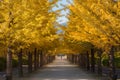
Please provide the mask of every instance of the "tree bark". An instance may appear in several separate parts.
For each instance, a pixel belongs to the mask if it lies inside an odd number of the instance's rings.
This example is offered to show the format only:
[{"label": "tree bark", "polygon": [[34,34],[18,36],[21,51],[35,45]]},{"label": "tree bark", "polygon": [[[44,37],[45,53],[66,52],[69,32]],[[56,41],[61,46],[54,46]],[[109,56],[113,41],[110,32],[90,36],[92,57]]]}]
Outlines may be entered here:
[{"label": "tree bark", "polygon": [[102,50],[98,50],[98,74],[102,75]]},{"label": "tree bark", "polygon": [[86,64],[87,66],[86,61],[86,54],[83,53],[83,65],[86,70]]},{"label": "tree bark", "polygon": [[82,57],[81,56],[83,55],[79,54],[79,64],[82,68]]},{"label": "tree bark", "polygon": [[76,64],[76,55],[74,55],[74,64]]},{"label": "tree bark", "polygon": [[43,52],[41,50],[40,57],[40,67],[44,66],[43,65]]},{"label": "tree bark", "polygon": [[71,62],[74,63],[74,58],[72,53],[71,56]]},{"label": "tree bark", "polygon": [[84,55],[85,54],[81,54],[81,67],[84,68],[85,68],[84,62],[85,64]]},{"label": "tree bark", "polygon": [[7,63],[6,76],[6,80],[12,80],[12,56],[11,47],[8,47],[7,58]]},{"label": "tree bark", "polygon": [[114,47],[112,46],[109,53],[108,52],[109,60],[109,68],[110,66],[109,71],[110,69],[109,76],[110,80],[117,80],[116,69],[115,69],[114,56]]},{"label": "tree bark", "polygon": [[75,65],[75,55],[73,53],[73,62]]},{"label": "tree bark", "polygon": [[39,57],[40,59],[39,55],[39,51],[38,49],[37,56],[37,70],[39,67]]},{"label": "tree bark", "polygon": [[43,58],[43,64],[45,65],[47,61],[47,57],[44,53]]},{"label": "tree bark", "polygon": [[50,60],[51,56],[49,54],[48,57],[48,63],[52,62]]},{"label": "tree bark", "polygon": [[37,49],[35,47],[34,54],[34,70],[37,70],[37,51],[36,53]]},{"label": "tree bark", "polygon": [[18,69],[19,77],[22,77],[23,76],[23,72],[22,61],[22,49],[21,49],[18,55]]},{"label": "tree bark", "polygon": [[87,70],[90,70],[90,64],[89,59],[89,55],[88,50],[86,54],[86,59],[87,63],[86,64]]},{"label": "tree bark", "polygon": [[71,54],[67,55],[67,59],[71,62],[71,55],[69,55]]},{"label": "tree bark", "polygon": [[94,49],[91,49],[91,71],[94,72],[95,72],[95,60],[94,53]]},{"label": "tree bark", "polygon": [[28,72],[31,73],[32,71],[32,53],[29,52],[28,55]]}]

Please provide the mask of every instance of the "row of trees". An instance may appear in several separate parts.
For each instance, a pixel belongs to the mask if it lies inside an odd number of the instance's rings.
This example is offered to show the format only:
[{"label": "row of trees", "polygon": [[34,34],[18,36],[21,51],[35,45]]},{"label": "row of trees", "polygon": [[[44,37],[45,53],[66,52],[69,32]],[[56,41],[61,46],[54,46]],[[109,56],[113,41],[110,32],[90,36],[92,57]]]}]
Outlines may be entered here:
[{"label": "row of trees", "polygon": [[[24,70],[27,69],[27,72],[30,73],[37,70],[47,64],[52,62],[55,58],[55,56],[53,55],[48,54],[43,51],[39,50],[36,48],[35,47],[34,52],[27,52],[26,55],[24,53],[21,49],[20,53],[18,55],[18,75],[19,77],[23,77],[25,72]],[[24,69],[22,65],[23,65],[23,64],[28,66],[28,67]],[[26,56],[25,60],[28,61],[24,63],[23,59],[24,60],[23,58],[25,57],[23,56]]]},{"label": "row of trees", "polygon": [[88,50],[88,53],[91,49],[98,50],[98,54],[100,57],[102,53],[100,52],[106,52],[104,53],[108,54],[109,59],[110,75],[111,80],[115,80],[116,75],[114,61],[114,53],[117,51],[119,51],[120,43],[120,17],[120,3],[119,1],[109,0],[74,0],[74,3],[70,6],[67,7],[70,9],[70,13],[68,17],[69,21],[66,28],[63,28],[64,32],[64,40],[66,45],[68,45],[69,49],[73,50],[74,53],[86,53]]},{"label": "row of trees", "polygon": [[[12,80],[12,55],[21,53],[21,49],[22,51],[22,53],[26,52],[34,53],[35,48],[36,49],[43,52],[47,54],[53,55],[55,52],[54,48],[58,46],[57,43],[59,43],[59,37],[56,33],[57,29],[53,27],[56,25],[56,21],[57,13],[52,11],[52,8],[57,1],[58,0],[47,1],[49,0],[0,0],[0,53],[5,53],[6,56],[7,54],[7,65],[6,80]],[[21,59],[21,57],[17,58],[20,59]],[[21,54],[19,55],[20,57],[21,55]]]},{"label": "row of trees", "polygon": [[[68,17],[69,21],[67,25],[67,27],[62,27],[63,29],[63,33],[59,35],[57,33],[56,35],[57,29],[53,26],[57,25],[56,20],[59,11],[54,12],[53,13],[52,8],[57,1],[58,0],[4,0],[0,0],[0,51],[7,54],[7,80],[12,80],[12,54],[17,54],[19,57],[20,63],[21,61],[21,54],[18,53],[23,53],[27,51],[29,53],[34,53],[35,55],[36,56],[36,49],[47,54],[53,55],[54,53],[59,51],[73,54],[80,53],[86,53],[91,51],[91,60],[94,62],[94,51],[91,50],[98,50],[98,55],[100,56],[99,63],[101,63],[101,56],[102,52],[106,52],[108,54],[110,67],[110,74],[111,80],[114,80],[116,75],[115,73],[114,58],[114,53],[119,49],[117,49],[120,45],[120,23],[119,25],[120,19],[120,7],[120,3],[119,1],[107,0],[74,0],[72,5],[67,7],[70,9],[70,13]],[[36,62],[37,57],[35,57],[34,56],[35,62],[34,61],[36,67]],[[92,65],[94,68],[94,64],[93,62]]]}]

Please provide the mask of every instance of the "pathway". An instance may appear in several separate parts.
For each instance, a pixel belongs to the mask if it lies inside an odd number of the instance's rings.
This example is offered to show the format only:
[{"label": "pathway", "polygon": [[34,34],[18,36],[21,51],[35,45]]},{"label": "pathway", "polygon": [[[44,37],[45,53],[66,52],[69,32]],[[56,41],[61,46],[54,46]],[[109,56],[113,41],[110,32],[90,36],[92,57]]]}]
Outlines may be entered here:
[{"label": "pathway", "polygon": [[57,59],[52,63],[50,64],[45,66],[44,68],[37,71],[28,76],[21,78],[14,78],[14,80],[104,80],[103,78],[99,77],[94,74],[92,74],[83,70],[82,70],[76,65],[74,65],[70,63],[66,60],[65,59],[63,60]]}]

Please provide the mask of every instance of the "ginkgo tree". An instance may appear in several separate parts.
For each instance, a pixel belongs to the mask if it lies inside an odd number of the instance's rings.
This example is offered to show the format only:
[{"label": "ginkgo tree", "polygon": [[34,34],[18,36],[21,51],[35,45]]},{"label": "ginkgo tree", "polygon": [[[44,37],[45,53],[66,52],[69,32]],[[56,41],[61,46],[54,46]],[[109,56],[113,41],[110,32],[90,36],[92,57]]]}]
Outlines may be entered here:
[{"label": "ginkgo tree", "polygon": [[21,50],[22,49],[28,49],[31,51],[35,50],[32,48],[40,48],[40,49],[44,48],[49,50],[49,48],[53,48],[51,46],[55,47],[54,44],[54,40],[57,41],[58,37],[56,34],[56,30],[54,27],[56,19],[56,15],[55,13],[51,11],[52,5],[58,1],[56,0],[50,1],[50,2],[47,0],[38,1],[40,0],[1,0],[0,3],[0,41],[1,45],[7,52],[7,74],[6,76],[7,80],[12,80],[12,53],[15,53]]},{"label": "ginkgo tree", "polygon": [[73,5],[69,6],[70,11],[70,15],[68,17],[69,21],[67,26],[68,26],[65,31],[66,39],[70,40],[71,39],[76,42],[77,41],[83,42],[87,42],[92,44],[99,49],[105,50],[108,54],[110,59],[109,58],[110,66],[112,69],[111,73],[112,79],[115,78],[115,71],[113,67],[114,67],[114,61],[113,63],[114,56],[114,52],[113,48],[120,45],[120,36],[119,29],[120,31],[119,20],[119,4],[120,2],[118,1],[106,0],[108,1],[102,0],[97,0],[99,1],[93,0],[74,0],[74,1]]},{"label": "ginkgo tree", "polygon": [[0,0],[0,43],[1,47],[0,52],[6,51],[7,57],[7,74],[6,76],[7,80],[12,80],[12,54],[14,53],[18,54],[23,52],[20,50],[29,50],[30,54],[32,52],[36,53],[36,49],[39,50],[44,53],[45,57],[47,55],[55,55],[55,53],[60,52],[65,52],[65,51],[72,54],[79,53],[84,53],[85,51],[89,51],[90,49],[95,47],[101,50],[101,49],[106,51],[109,54],[110,66],[112,68],[111,75],[113,79],[115,75],[115,73],[113,60],[114,58],[114,47],[119,46],[120,44],[120,23],[119,25],[120,19],[119,21],[120,12],[119,8],[120,6],[120,2],[119,1],[107,0],[74,0],[72,5],[64,8],[69,8],[70,12],[69,16],[68,17],[69,21],[66,28],[63,28],[64,33],[60,34],[62,35],[56,34],[57,29],[55,27],[57,24],[55,19],[59,16],[58,13],[60,10],[54,12],[53,13],[52,8],[57,1],[57,0],[27,0]]}]

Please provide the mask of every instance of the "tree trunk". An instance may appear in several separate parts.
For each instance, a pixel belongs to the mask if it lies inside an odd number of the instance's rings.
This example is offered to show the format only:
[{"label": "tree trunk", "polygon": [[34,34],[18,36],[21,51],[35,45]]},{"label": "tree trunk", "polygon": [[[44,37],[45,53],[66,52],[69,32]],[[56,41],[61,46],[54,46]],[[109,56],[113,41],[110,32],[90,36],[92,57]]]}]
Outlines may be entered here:
[{"label": "tree trunk", "polygon": [[11,47],[8,47],[7,58],[7,63],[6,76],[6,80],[12,80],[12,56]]},{"label": "tree trunk", "polygon": [[67,56],[68,59],[71,63],[71,54],[70,54],[68,55]]},{"label": "tree trunk", "polygon": [[110,80],[117,80],[116,70],[115,69],[114,56],[114,47],[112,46],[109,53],[108,52],[109,60],[109,65],[110,69],[109,67],[110,71],[109,74]]},{"label": "tree trunk", "polygon": [[38,49],[37,56],[37,70],[39,67],[39,57],[40,59],[39,55],[39,51]]},{"label": "tree trunk", "polygon": [[80,62],[80,58],[79,60],[80,56],[78,54],[78,66]]},{"label": "tree trunk", "polygon": [[22,61],[22,48],[20,52],[18,55],[18,69],[19,77],[22,77],[23,76],[23,72]]},{"label": "tree trunk", "polygon": [[49,62],[50,64],[52,62],[51,58],[52,60],[52,56],[50,54],[49,58]]},{"label": "tree trunk", "polygon": [[95,72],[95,60],[94,53],[94,49],[91,49],[91,71],[94,72]]},{"label": "tree trunk", "polygon": [[43,56],[43,65],[45,65],[47,61],[47,58],[45,54]]},{"label": "tree trunk", "polygon": [[87,66],[86,61],[86,54],[83,53],[83,66],[86,70],[86,64]]},{"label": "tree trunk", "polygon": [[84,68],[85,68],[84,63],[85,62],[84,59],[84,54],[81,54],[81,67]]},{"label": "tree trunk", "polygon": [[79,64],[78,63],[79,56],[77,54],[77,62],[75,63]]},{"label": "tree trunk", "polygon": [[75,65],[75,55],[73,53],[73,62]]},{"label": "tree trunk", "polygon": [[72,53],[71,56],[71,62],[74,63],[74,57]]},{"label": "tree trunk", "polygon": [[102,58],[101,55],[102,57],[102,50],[99,50],[98,53],[98,74],[102,75],[102,60],[101,62]]},{"label": "tree trunk", "polygon": [[78,55],[76,55],[76,64],[78,64]]},{"label": "tree trunk", "polygon": [[88,50],[86,54],[86,59],[87,63],[86,64],[87,70],[90,70],[90,66],[89,59],[89,55]]},{"label": "tree trunk", "polygon": [[50,60],[50,57],[52,56],[48,55],[48,63],[52,62]]},{"label": "tree trunk", "polygon": [[76,64],[76,55],[74,55],[74,64]]},{"label": "tree trunk", "polygon": [[82,68],[82,62],[81,59],[82,61],[81,57],[82,58],[80,53],[79,55],[79,64]]},{"label": "tree trunk", "polygon": [[43,54],[41,50],[40,57],[40,67],[44,66],[43,65]]},{"label": "tree trunk", "polygon": [[37,70],[37,51],[36,53],[37,49],[35,47],[34,54],[34,70]]},{"label": "tree trunk", "polygon": [[29,52],[28,55],[28,72],[31,73],[32,71],[32,53]]}]

